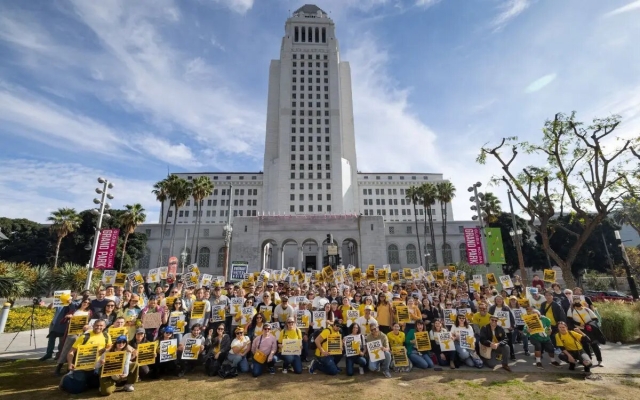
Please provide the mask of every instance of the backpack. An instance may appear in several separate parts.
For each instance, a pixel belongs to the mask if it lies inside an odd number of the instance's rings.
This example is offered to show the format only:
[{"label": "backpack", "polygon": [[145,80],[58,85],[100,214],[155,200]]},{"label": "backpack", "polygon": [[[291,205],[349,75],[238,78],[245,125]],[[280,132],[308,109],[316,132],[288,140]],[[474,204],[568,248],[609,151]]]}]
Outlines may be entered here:
[{"label": "backpack", "polygon": [[[85,345],[88,341],[90,337],[90,332],[88,332],[83,334],[83,340],[82,345]],[[105,341],[105,344],[109,342],[110,339],[109,334],[103,331],[102,333],[104,337]]]},{"label": "backpack", "polygon": [[224,379],[237,377],[238,375],[237,368],[232,366],[233,365],[225,363],[223,364],[222,364],[218,372],[219,377],[223,378]]},{"label": "backpack", "polygon": [[310,340],[308,344],[309,348],[309,351],[315,351],[317,348],[315,341],[316,339],[323,331],[328,329],[329,328],[324,328],[314,331],[312,334]]}]

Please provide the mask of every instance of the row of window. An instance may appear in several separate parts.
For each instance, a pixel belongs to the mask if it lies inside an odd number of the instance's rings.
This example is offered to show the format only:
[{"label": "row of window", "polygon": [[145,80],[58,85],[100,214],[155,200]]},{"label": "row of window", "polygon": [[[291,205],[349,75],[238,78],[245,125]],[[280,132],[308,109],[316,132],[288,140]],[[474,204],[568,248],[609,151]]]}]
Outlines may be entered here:
[{"label": "row of window", "polygon": [[[323,195],[321,194],[317,194],[317,198],[318,202],[323,200]],[[331,201],[332,196],[330,195],[332,194],[326,194],[326,200]],[[290,194],[290,199],[291,201],[295,201],[295,194]],[[299,193],[299,197],[298,195],[300,201],[304,201],[304,195]],[[308,194],[308,199],[309,201],[313,201],[313,194]]]},{"label": "row of window", "polygon": [[[322,178],[322,174],[321,172],[317,172],[315,180],[316,179],[324,179]],[[306,179],[314,179],[313,174],[314,173],[309,172]],[[331,179],[331,175],[330,172],[326,172],[325,175],[325,179]],[[305,179],[304,173],[300,171],[298,180],[299,179]],[[290,179],[296,179],[295,174],[294,172],[291,172],[290,177]]]},{"label": "row of window", "polygon": [[[292,67],[298,67],[298,63],[297,61],[293,61],[292,63]],[[320,68],[321,67],[321,63],[320,62],[316,62],[315,65],[316,68]],[[313,62],[307,62],[306,66],[309,67],[313,67]],[[322,65],[324,68],[328,68],[328,62],[323,62]],[[305,67],[305,62],[303,61],[302,60],[299,64],[300,67]]]},{"label": "row of window", "polygon": [[[305,155],[304,154],[300,154],[299,156],[299,160],[302,161],[306,160],[305,159]],[[322,156],[319,154],[316,155],[316,160],[319,161],[323,160],[322,159]],[[296,161],[296,154],[291,154],[291,161]],[[330,161],[330,156],[329,154],[325,154],[325,161]],[[313,161],[313,155],[309,155],[308,157],[308,161]]]},{"label": "row of window", "polygon": [[[376,188],[375,190],[375,194],[378,195],[383,195],[386,193],[385,192],[384,188]],[[387,189],[387,194],[390,195],[397,195],[397,189],[395,188],[392,189],[390,188]],[[372,195],[372,189],[363,188],[363,195]],[[404,195],[405,193],[405,189],[400,189],[400,195]]]},{"label": "row of window", "polygon": [[[294,53],[292,56],[292,57],[294,60],[298,59],[298,54]],[[312,54],[308,54],[307,57],[308,60],[313,60],[313,56]],[[299,54],[300,58],[299,56],[300,59],[305,59],[305,54]],[[317,53],[315,59],[318,60],[320,60],[320,55],[318,54]],[[328,59],[328,55],[324,54],[326,55],[323,55],[323,59],[326,60]]]},{"label": "row of window", "polygon": [[[292,91],[294,92],[297,90],[298,86],[296,85],[292,85]],[[304,91],[305,90],[305,86],[301,84],[300,86],[299,84],[300,91]],[[308,91],[313,91],[313,87],[312,85],[308,85],[307,88]],[[330,103],[326,102],[325,105],[326,108],[328,108]],[[320,86],[317,86],[315,90],[320,91]],[[320,103],[316,103],[316,107],[320,107]]]},{"label": "row of window", "polygon": [[[304,190],[304,183],[300,182],[302,183],[299,183],[299,188],[300,190]],[[325,184],[327,190],[331,190],[331,183],[327,183]],[[295,183],[291,183],[290,185],[290,189],[293,190],[295,190]],[[308,183],[308,189],[311,190],[313,189],[313,183]],[[322,183],[317,183],[317,189],[320,190],[322,189]]]},{"label": "row of window", "polygon": [[[314,206],[312,205],[308,205],[307,207],[307,211],[310,212],[314,212]],[[299,205],[298,208],[298,212],[305,212],[305,210],[304,205]],[[318,212],[323,212],[323,206],[321,205],[317,205],[316,210]],[[332,209],[331,205],[326,205],[326,209],[325,207],[326,212],[330,212],[333,210]],[[295,209],[295,205],[290,205],[290,212],[296,212]]]},{"label": "row of window", "polygon": [[[429,179],[428,176],[422,176],[423,180],[427,180]],[[381,180],[381,176],[375,176],[376,181],[377,180]],[[405,176],[399,176],[400,180],[405,180]],[[411,176],[412,181],[413,180],[417,180],[417,177],[415,176]],[[392,180],[393,178],[393,176],[388,176],[388,180]],[[369,179],[369,176],[364,176],[364,179]]]},{"label": "row of window", "polygon": [[[313,72],[312,70],[308,70],[306,75],[313,76]],[[300,74],[298,75],[305,75],[305,73],[304,69],[300,69]],[[293,68],[292,73],[293,75],[297,75],[297,70]],[[316,76],[320,76],[321,75],[320,70],[316,70]],[[328,70],[324,70],[323,74],[324,76],[328,76]]]},{"label": "row of window", "polygon": [[[237,179],[240,180],[244,180],[245,178],[245,176],[238,176]],[[257,180],[257,176],[251,176],[251,180]],[[213,180],[219,180],[219,177],[214,175],[213,178]],[[193,176],[187,176],[187,180],[192,180],[193,178]],[[232,178],[232,176],[226,176],[226,180],[231,180]]]},{"label": "row of window", "polygon": [[294,42],[322,43],[326,43],[326,27],[318,28],[320,27],[302,27],[294,26]]},{"label": "row of window", "polygon": [[[308,151],[313,151],[313,146],[311,145],[307,145]],[[296,151],[296,147],[295,145],[291,145],[291,151],[295,152]],[[304,151],[304,145],[299,145],[299,148],[298,146],[299,151]],[[322,147],[323,146],[317,145],[316,147],[316,151],[321,151]],[[328,145],[325,146],[325,151],[330,151],[330,146]]]},{"label": "row of window", "polygon": [[[316,142],[322,142],[322,138],[321,136],[317,136],[316,138]],[[296,136],[291,136],[291,142],[294,143],[296,142]],[[304,136],[299,136],[299,142],[304,143]],[[313,137],[311,136],[308,137],[308,142],[311,143],[313,142]],[[329,136],[325,137],[325,142],[329,142],[330,140]]]},{"label": "row of window", "polygon": [[[307,99],[309,100],[313,100],[313,95],[314,94],[310,93],[307,95]],[[305,99],[305,95],[304,93],[300,93],[300,99],[304,100]],[[292,93],[292,99],[297,99],[296,93]],[[318,92],[316,95],[316,100],[318,100],[320,99],[320,95]],[[325,78],[325,82],[323,83],[328,83],[328,78]],[[320,83],[318,79],[316,83]],[[318,85],[318,91],[320,90]],[[312,105],[309,105],[309,107],[312,107]],[[303,104],[302,101],[301,104]],[[304,105],[301,106],[304,107]]]},{"label": "row of window", "polygon": [[[297,128],[299,132],[300,133],[305,133],[305,128],[303,127],[295,128],[297,127],[292,127],[290,132],[294,134],[297,133]],[[322,128],[320,127],[316,127],[316,132],[314,133],[318,134],[322,133]],[[326,134],[330,134],[330,130],[327,126],[324,130],[325,135]],[[309,126],[307,133],[312,134],[313,132],[313,128]]]},{"label": "row of window", "polygon": [[[303,170],[305,169],[305,165],[301,163],[298,167],[299,170]],[[296,170],[296,164],[291,163],[290,168],[292,170]],[[317,164],[316,167],[317,170],[322,170],[322,164]],[[308,170],[313,170],[313,164],[308,164]],[[330,170],[330,164],[325,164],[325,170]]]}]

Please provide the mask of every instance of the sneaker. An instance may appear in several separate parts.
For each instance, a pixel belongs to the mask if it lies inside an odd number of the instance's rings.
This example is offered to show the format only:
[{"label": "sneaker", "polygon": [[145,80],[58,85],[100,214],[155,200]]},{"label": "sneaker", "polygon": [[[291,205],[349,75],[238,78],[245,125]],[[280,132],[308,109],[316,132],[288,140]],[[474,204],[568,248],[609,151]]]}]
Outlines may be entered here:
[{"label": "sneaker", "polygon": [[560,363],[556,361],[552,361],[554,362],[549,363],[555,367],[560,367]]},{"label": "sneaker", "polygon": [[523,354],[527,357],[531,356],[532,355],[528,352],[526,352]]},{"label": "sneaker", "polygon": [[383,375],[387,378],[391,378],[392,377],[389,371],[383,371]]},{"label": "sneaker", "polygon": [[575,371],[576,365],[574,364],[570,364],[569,366],[569,370],[573,371],[574,369]]},{"label": "sneaker", "polygon": [[309,365],[309,372],[310,374],[314,374],[315,369],[315,365],[317,361],[316,359],[312,359]]},{"label": "sneaker", "polygon": [[271,374],[275,374],[275,372],[276,372],[274,367],[269,367],[269,373]]},{"label": "sneaker", "polygon": [[502,368],[503,369],[506,371],[511,372],[512,372],[511,368],[507,365],[503,365]]},{"label": "sneaker", "polygon": [[544,368],[541,362],[537,362],[536,365],[537,368],[544,369]]},{"label": "sneaker", "polygon": [[52,358],[52,355],[50,354],[45,354],[43,357],[39,358],[39,361],[45,361]]},{"label": "sneaker", "polygon": [[134,391],[134,387],[133,384],[125,384],[124,387],[124,391],[127,392],[132,392]]},{"label": "sneaker", "polygon": [[359,367],[359,374],[362,375],[364,374],[364,371],[363,367]]},{"label": "sneaker", "polygon": [[288,370],[283,368],[282,372],[283,374],[287,374],[288,372]]}]

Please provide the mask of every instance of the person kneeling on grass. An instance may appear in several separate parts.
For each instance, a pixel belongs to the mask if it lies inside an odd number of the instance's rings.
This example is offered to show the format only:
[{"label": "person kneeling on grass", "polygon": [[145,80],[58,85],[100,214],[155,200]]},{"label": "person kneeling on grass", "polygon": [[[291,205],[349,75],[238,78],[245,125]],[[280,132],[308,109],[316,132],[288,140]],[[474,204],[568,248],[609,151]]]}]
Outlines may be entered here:
[{"label": "person kneeling on grass", "polygon": [[343,339],[343,343],[345,350],[349,341],[353,347],[356,342],[347,338],[352,337],[359,341],[356,344],[357,349],[359,350],[356,355],[346,357],[346,370],[347,376],[353,376],[354,372],[354,365],[357,364],[359,368],[359,373],[364,375],[364,369],[367,365],[367,361],[365,357],[365,338],[361,331],[359,323],[353,323],[350,328],[350,334]]},{"label": "person kneeling on grass", "polygon": [[561,351],[559,358],[563,361],[569,363],[569,370],[575,370],[576,363],[580,363],[584,366],[584,370],[587,376],[591,374],[590,369],[592,364],[588,354],[584,350],[581,343],[582,338],[586,335],[578,328],[576,328],[571,332],[565,322],[559,322],[557,326],[559,331],[555,336],[556,345]]},{"label": "person kneeling on grass", "polygon": [[380,369],[386,378],[391,378],[391,375],[389,369],[391,362],[391,357],[389,343],[387,336],[385,334],[381,333],[378,325],[370,325],[371,333],[366,337],[366,341],[369,342],[379,340],[382,342],[382,349],[381,349],[384,354],[384,360],[372,362],[369,363],[369,369],[372,371],[380,371]]},{"label": "person kneeling on grass", "polygon": [[[278,340],[278,351],[282,352],[282,340],[287,339],[300,340],[300,352],[302,352],[302,344],[303,336],[301,330],[295,326],[296,323],[294,317],[287,317],[285,329],[281,331]],[[282,372],[286,374],[288,371],[290,364],[293,368],[293,372],[296,374],[302,374],[302,363],[300,355],[284,355],[280,354],[276,357],[283,360],[283,367]]]},{"label": "person kneeling on grass", "polygon": [[253,356],[253,360],[252,373],[253,377],[257,377],[262,374],[264,366],[267,366],[270,374],[275,374],[274,357],[277,350],[277,340],[275,336],[271,334],[271,326],[266,324],[263,327],[262,335],[254,339],[251,348]]},{"label": "person kneeling on grass", "polygon": [[511,370],[508,364],[510,354],[509,343],[507,336],[503,328],[498,325],[498,318],[492,315],[490,319],[489,325],[483,327],[480,331],[480,343],[485,346],[491,348],[491,358],[483,358],[484,364],[491,368],[497,367],[497,362],[501,362],[503,369],[510,372]]},{"label": "person kneeling on grass", "polygon": [[247,355],[251,349],[251,341],[248,337],[244,335],[244,329],[241,327],[237,327],[234,332],[235,336],[231,343],[231,348],[227,356],[227,360],[231,362],[233,368],[238,368],[240,372],[245,373],[249,371],[249,365],[247,359]]},{"label": "person kneeling on grass", "polygon": [[117,382],[126,381],[124,387],[124,391],[129,392],[135,391],[133,384],[137,382],[138,378],[138,366],[136,362],[131,360],[137,358],[137,351],[128,345],[127,340],[127,336],[123,335],[116,338],[115,345],[105,352],[97,363],[97,369],[104,365],[106,354],[110,352],[119,351],[123,351],[127,352],[125,359],[124,369],[124,373],[120,375],[109,376],[100,378],[100,386],[99,393],[104,396],[109,396],[115,391]]},{"label": "person kneeling on grass", "polygon": [[534,347],[534,353],[536,360],[536,367],[543,368],[542,361],[541,363],[542,352],[546,351],[549,356],[552,360],[551,364],[559,368],[560,364],[555,354],[555,349],[552,341],[551,332],[551,321],[546,316],[542,316],[538,310],[530,306],[526,308],[528,314],[536,314],[539,316],[544,329],[544,333],[530,334],[526,325],[524,327],[523,333],[527,336]]},{"label": "person kneeling on grass", "polygon": [[316,358],[312,360],[309,366],[309,373],[312,374],[317,370],[331,376],[338,374],[342,370],[336,366],[343,355],[331,355],[328,351],[328,345],[323,345],[327,340],[330,335],[340,335],[342,326],[332,319],[327,319],[326,322],[327,328],[324,328],[318,335],[315,340],[316,350],[315,354]]}]

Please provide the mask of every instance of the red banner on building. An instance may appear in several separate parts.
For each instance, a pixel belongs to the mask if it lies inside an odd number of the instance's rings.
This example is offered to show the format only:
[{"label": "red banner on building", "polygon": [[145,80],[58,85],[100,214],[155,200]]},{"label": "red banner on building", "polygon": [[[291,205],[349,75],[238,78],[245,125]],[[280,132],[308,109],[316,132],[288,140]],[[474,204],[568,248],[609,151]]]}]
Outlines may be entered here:
[{"label": "red banner on building", "polygon": [[119,229],[104,229],[100,231],[96,254],[93,267],[96,269],[105,270],[114,269],[115,259],[117,248],[119,233]]},{"label": "red banner on building", "polygon": [[464,235],[466,247],[467,257],[468,263],[471,265],[480,265],[485,264],[485,256],[483,251],[482,242],[482,238],[480,228],[464,228]]}]

